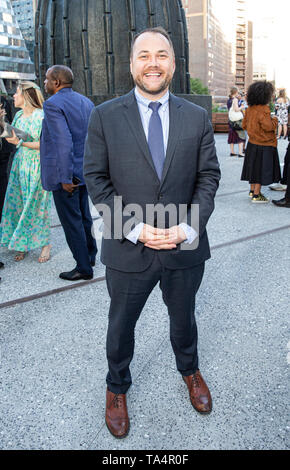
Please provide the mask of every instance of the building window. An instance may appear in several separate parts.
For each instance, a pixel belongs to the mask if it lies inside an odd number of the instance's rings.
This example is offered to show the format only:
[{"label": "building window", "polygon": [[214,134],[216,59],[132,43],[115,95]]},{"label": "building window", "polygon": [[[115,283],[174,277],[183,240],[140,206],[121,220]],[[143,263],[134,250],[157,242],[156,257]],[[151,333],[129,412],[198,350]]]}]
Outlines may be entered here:
[{"label": "building window", "polygon": [[2,13],[3,21],[7,23],[12,23],[12,16],[10,14],[6,13]]},{"label": "building window", "polygon": [[4,36],[0,36],[0,44],[8,45],[8,37]]}]

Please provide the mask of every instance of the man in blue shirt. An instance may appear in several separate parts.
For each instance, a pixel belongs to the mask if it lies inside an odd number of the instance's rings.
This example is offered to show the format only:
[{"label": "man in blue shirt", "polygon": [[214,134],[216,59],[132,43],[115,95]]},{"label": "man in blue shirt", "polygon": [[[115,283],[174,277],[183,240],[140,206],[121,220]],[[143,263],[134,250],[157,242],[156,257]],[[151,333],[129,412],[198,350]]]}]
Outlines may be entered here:
[{"label": "man in blue shirt", "polygon": [[45,190],[52,191],[57,212],[65,233],[66,239],[77,265],[72,271],[60,273],[60,278],[71,281],[86,280],[94,278],[92,268],[95,264],[95,259],[97,251],[96,242],[92,234],[92,220],[89,208],[88,195],[83,176],[83,164],[84,148],[90,114],[94,106],[90,100],[82,95],[73,91],[72,87],[74,79],[72,71],[67,66],[57,65],[47,70],[45,84],[45,91],[52,96],[44,103],[44,116],[40,148],[42,185]]}]

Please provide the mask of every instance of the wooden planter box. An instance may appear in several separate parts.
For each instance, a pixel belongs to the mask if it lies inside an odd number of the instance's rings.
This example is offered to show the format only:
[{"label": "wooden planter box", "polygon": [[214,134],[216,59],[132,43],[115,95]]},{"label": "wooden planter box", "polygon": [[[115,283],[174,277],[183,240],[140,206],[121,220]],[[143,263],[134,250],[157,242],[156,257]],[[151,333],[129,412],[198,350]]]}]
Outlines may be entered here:
[{"label": "wooden planter box", "polygon": [[[215,133],[228,133],[229,128],[228,125],[228,114],[227,112],[225,113],[212,113],[212,125]],[[290,113],[289,111],[288,120],[288,136],[290,136]]]},{"label": "wooden planter box", "polygon": [[227,133],[229,128],[228,125],[228,113],[226,112],[220,112],[215,113],[212,113],[212,122],[213,128],[215,133]]}]

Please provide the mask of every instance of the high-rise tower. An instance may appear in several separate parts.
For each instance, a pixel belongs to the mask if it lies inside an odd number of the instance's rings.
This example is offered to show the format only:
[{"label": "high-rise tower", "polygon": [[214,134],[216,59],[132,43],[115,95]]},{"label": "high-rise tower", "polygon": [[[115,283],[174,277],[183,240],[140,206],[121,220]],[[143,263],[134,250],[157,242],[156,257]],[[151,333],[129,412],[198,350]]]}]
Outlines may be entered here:
[{"label": "high-rise tower", "polygon": [[4,91],[6,80],[16,80],[21,79],[30,80],[35,79],[34,68],[27,49],[12,7],[10,0],[1,0],[0,3],[0,79],[1,83],[0,84],[3,91]]},{"label": "high-rise tower", "polygon": [[247,14],[247,4],[246,0],[236,0],[236,78],[235,83],[238,88],[245,91],[251,83],[253,79],[253,70],[252,47],[252,40],[253,34],[252,23],[248,21]]},{"label": "high-rise tower", "polygon": [[220,0],[183,0],[187,21],[189,45],[189,70],[191,77],[198,78],[202,81],[203,85],[208,87],[216,102],[220,102],[225,101],[228,94],[228,89],[233,85],[234,79],[234,68],[232,46],[232,38],[229,38],[225,27],[229,25],[222,22],[217,14],[220,10]]},{"label": "high-rise tower", "polygon": [[31,60],[34,61],[34,49],[35,27],[35,23],[34,23],[37,4],[37,0],[10,0],[17,20],[27,47]]}]

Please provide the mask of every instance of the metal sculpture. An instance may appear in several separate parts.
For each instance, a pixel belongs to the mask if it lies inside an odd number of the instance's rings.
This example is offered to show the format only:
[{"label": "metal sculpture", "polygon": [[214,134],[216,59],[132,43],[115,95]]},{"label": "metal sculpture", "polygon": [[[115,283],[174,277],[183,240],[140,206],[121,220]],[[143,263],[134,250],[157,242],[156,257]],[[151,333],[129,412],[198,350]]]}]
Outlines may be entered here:
[{"label": "metal sculpture", "polygon": [[64,64],[72,68],[75,76],[74,90],[94,98],[95,103],[103,101],[111,97],[121,95],[128,92],[133,86],[129,68],[130,45],[135,34],[148,27],[161,26],[170,34],[174,46],[176,57],[176,71],[172,85],[172,91],[177,94],[186,94],[190,92],[190,79],[188,71],[188,45],[186,21],[184,11],[180,0],[39,0],[36,16],[36,35],[35,58],[36,74],[42,87],[47,68],[55,64]]}]

